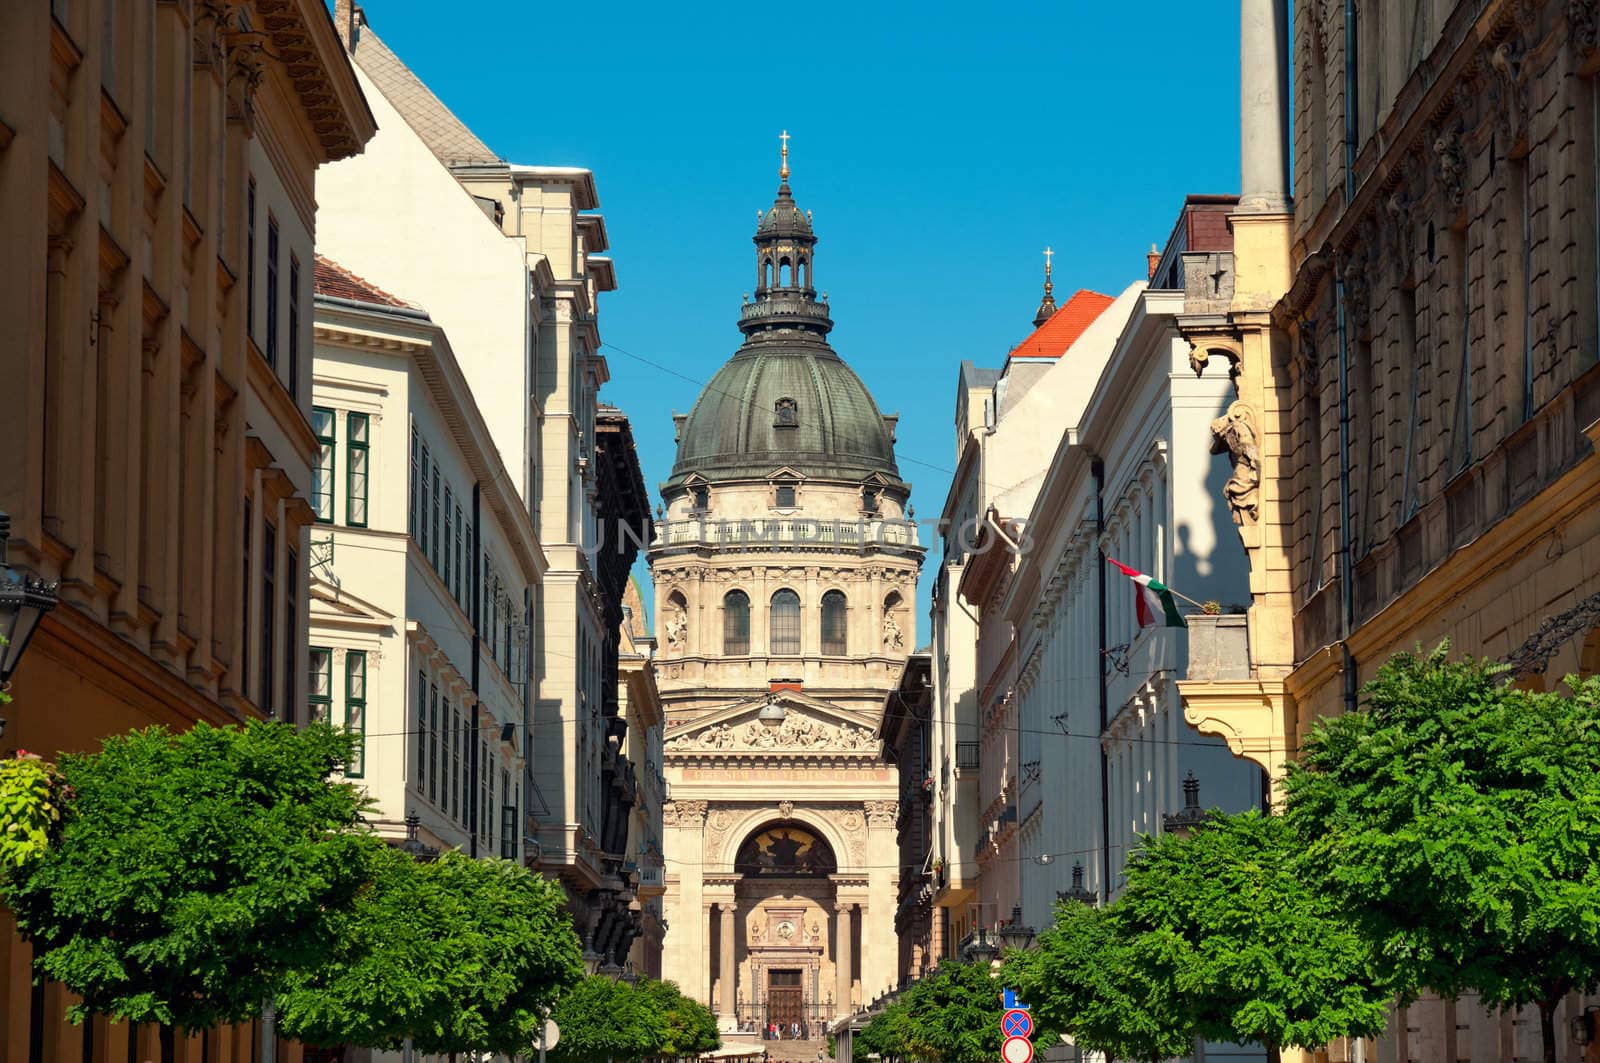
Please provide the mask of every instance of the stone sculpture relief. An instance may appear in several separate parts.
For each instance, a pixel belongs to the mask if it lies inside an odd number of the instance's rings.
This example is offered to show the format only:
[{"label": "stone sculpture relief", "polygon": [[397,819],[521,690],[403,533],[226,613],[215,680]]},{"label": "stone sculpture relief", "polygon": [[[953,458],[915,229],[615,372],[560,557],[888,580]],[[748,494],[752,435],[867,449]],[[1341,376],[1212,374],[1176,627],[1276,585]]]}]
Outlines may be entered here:
[{"label": "stone sculpture relief", "polygon": [[865,806],[868,823],[873,827],[894,826],[898,816],[898,802],[893,800],[867,801]]},{"label": "stone sculpture relief", "polygon": [[1215,419],[1210,426],[1213,437],[1211,452],[1215,454],[1229,453],[1233,462],[1233,474],[1223,487],[1235,525],[1255,524],[1259,518],[1258,491],[1260,476],[1260,460],[1253,411],[1243,402],[1234,402],[1223,417]]},{"label": "stone sculpture relief", "polygon": [[687,640],[687,618],[686,611],[682,604],[674,601],[670,603],[664,619],[664,631],[668,647],[675,650],[683,650]]},{"label": "stone sculpture relief", "polygon": [[883,645],[886,650],[895,651],[903,649],[904,645],[904,636],[893,614],[885,614],[883,621]]},{"label": "stone sculpture relief", "polygon": [[754,721],[739,725],[717,724],[697,733],[679,736],[667,742],[665,748],[672,752],[697,751],[724,752],[755,750],[869,751],[876,748],[877,741],[868,730],[846,724],[836,726],[799,715],[789,715],[779,727],[769,727]]}]

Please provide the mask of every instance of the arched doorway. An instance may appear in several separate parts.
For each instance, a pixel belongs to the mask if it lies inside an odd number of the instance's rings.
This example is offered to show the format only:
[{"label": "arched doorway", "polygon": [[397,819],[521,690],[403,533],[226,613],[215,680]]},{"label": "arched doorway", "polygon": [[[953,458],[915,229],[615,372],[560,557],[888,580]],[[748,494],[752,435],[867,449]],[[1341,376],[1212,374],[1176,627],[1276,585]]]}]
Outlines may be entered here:
[{"label": "arched doorway", "polygon": [[740,1030],[766,1037],[777,1036],[783,1039],[825,1039],[826,1022],[832,1017],[839,945],[834,941],[837,857],[823,833],[800,820],[769,820],[749,832],[737,850],[734,863],[738,934],[736,998]]}]

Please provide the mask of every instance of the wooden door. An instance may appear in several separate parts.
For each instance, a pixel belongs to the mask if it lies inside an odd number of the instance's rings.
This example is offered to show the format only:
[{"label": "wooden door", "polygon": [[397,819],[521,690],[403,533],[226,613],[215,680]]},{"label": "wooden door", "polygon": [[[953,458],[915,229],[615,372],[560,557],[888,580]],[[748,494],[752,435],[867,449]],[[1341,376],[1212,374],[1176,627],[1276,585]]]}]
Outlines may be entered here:
[{"label": "wooden door", "polygon": [[774,969],[769,972],[767,993],[769,1022],[778,1023],[780,1036],[784,1039],[792,1037],[792,1024],[800,1023],[804,1032],[804,1003],[801,976],[802,972],[798,969]]}]

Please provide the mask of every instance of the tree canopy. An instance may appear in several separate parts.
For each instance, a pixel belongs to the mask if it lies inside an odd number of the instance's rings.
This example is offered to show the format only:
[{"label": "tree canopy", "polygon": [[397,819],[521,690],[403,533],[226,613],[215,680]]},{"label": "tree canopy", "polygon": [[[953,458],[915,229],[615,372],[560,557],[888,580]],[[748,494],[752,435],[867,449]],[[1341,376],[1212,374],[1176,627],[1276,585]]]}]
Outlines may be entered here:
[{"label": "tree canopy", "polygon": [[1054,924],[1040,934],[1036,949],[1008,954],[1003,976],[1030,1006],[1035,1021],[1072,1035],[1078,1047],[1121,1059],[1158,1060],[1187,1056],[1193,1047],[1193,1022],[1180,1009],[1172,986],[1140,960],[1136,942],[1109,909],[1066,902],[1058,907]]},{"label": "tree canopy", "polygon": [[1594,985],[1600,966],[1600,681],[1567,679],[1571,695],[1517,690],[1506,684],[1503,667],[1485,662],[1450,662],[1444,643],[1431,652],[1396,655],[1366,684],[1362,710],[1318,721],[1286,780],[1288,820],[1308,843],[1311,863],[1323,869],[1322,885],[1375,942],[1409,994],[1424,985],[1446,995],[1475,990],[1491,1005],[1540,1007],[1547,1059],[1554,1059],[1553,1009],[1565,992]]},{"label": "tree canopy", "polygon": [[92,1012],[195,1029],[252,1018],[289,970],[318,963],[333,939],[332,914],[350,903],[364,882],[371,839],[358,829],[364,800],[352,786],[329,781],[329,773],[349,755],[349,738],[326,727],[299,729],[283,724],[255,723],[222,729],[201,724],[179,735],[155,728],[107,738],[100,753],[63,755],[59,771],[75,793],[61,827],[61,844],[47,846],[4,875],[5,899],[35,949],[37,970],[82,997],[74,1017]]},{"label": "tree canopy", "polygon": [[323,963],[290,973],[276,1001],[281,1030],[310,1044],[394,1048],[409,1036],[422,1052],[489,1051],[515,1056],[530,1051],[557,992],[582,978],[579,942],[564,912],[560,887],[508,861],[472,859],[453,851],[421,864],[381,844],[370,856],[370,880],[349,909],[333,915],[336,942]]},{"label": "tree canopy", "polygon": [[693,1056],[719,1048],[721,1042],[716,1018],[707,1007],[683,994],[675,983],[670,981],[647,980],[640,983],[637,988],[664,1019],[667,1032],[667,1040],[660,1045],[654,1054],[669,1058]]},{"label": "tree canopy", "polygon": [[[1148,839],[1129,861],[1126,887],[1107,915],[1140,980],[1169,986],[1184,1026],[1213,1041],[1256,1042],[1274,1050],[1284,1046],[1318,1047],[1339,1036],[1371,1036],[1383,1030],[1392,989],[1372,945],[1349,920],[1337,900],[1318,888],[1304,861],[1302,846],[1284,819],[1255,812],[1213,817],[1189,836],[1165,835]],[[1158,993],[1155,998],[1157,1015],[1170,1005]]]},{"label": "tree canopy", "polygon": [[661,1010],[650,994],[624,982],[598,975],[585,978],[563,994],[556,1003],[552,1015],[561,1030],[559,1042],[547,1055],[558,1063],[626,1063],[661,1054],[672,1037],[666,1013]]},{"label": "tree canopy", "polygon": [[[998,1058],[1003,1038],[999,1026],[1001,1015],[1001,985],[987,965],[945,961],[930,975],[914,983],[856,1036],[855,1046],[865,1051],[875,1051],[885,1058],[910,1059],[931,1063],[989,1063]],[[1036,1029],[1032,1039],[1052,1041],[1055,1034]]]}]

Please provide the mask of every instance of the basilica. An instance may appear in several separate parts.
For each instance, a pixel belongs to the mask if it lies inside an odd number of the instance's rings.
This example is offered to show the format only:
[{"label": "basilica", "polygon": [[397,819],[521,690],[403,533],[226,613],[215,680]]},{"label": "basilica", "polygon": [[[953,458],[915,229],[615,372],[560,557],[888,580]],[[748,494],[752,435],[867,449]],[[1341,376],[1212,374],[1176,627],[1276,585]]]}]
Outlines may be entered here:
[{"label": "basilica", "polygon": [[664,808],[666,938],[662,974],[713,1008],[726,1037],[758,1036],[777,1025],[787,1037],[820,1037],[828,1024],[896,983],[896,940],[898,779],[878,737],[879,719],[912,645],[915,587],[923,553],[910,518],[909,491],[895,460],[896,416],[882,414],[861,380],[829,345],[830,309],[815,284],[817,236],[790,191],[786,137],[778,193],[755,232],[756,289],[738,311],[744,342],[708,383],[689,413],[676,417],[677,461],[662,488],[664,515],[649,553],[661,643],[657,664],[666,726],[663,767],[670,797]]}]

